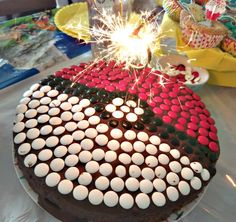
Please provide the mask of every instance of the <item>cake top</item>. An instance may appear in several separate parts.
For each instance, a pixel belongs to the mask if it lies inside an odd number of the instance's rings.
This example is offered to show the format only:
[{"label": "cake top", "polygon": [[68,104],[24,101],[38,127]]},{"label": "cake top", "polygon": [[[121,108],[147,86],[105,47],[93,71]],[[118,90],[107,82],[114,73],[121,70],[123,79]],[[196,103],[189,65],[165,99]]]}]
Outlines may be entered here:
[{"label": "cake top", "polygon": [[215,164],[219,155],[217,132],[214,122],[205,106],[197,95],[183,85],[176,83],[175,79],[148,68],[130,71],[125,69],[123,64],[116,65],[114,61],[107,62],[99,61],[98,63],[84,64],[63,69],[34,85],[27,91],[17,107],[17,115],[14,127],[14,141],[18,154],[23,157],[25,167],[34,167],[34,173],[37,177],[44,178],[48,187],[56,187],[61,194],[72,195],[77,200],[87,199],[91,204],[96,205],[103,203],[109,207],[119,205],[126,210],[136,206],[141,209],[146,209],[152,204],[158,207],[166,206],[172,202],[180,201],[185,196],[201,190],[215,173]]}]

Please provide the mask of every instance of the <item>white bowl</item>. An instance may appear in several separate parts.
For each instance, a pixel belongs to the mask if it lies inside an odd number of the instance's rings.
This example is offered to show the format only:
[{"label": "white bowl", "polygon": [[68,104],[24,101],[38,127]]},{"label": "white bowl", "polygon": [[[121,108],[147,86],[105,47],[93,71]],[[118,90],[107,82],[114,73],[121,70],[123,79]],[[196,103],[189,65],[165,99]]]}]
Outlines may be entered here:
[{"label": "white bowl", "polygon": [[207,82],[209,78],[209,74],[207,70],[203,68],[192,66],[192,65],[189,60],[186,56],[171,54],[173,55],[169,55],[161,57],[158,61],[158,62],[162,69],[163,69],[167,66],[171,65],[175,65],[176,66],[182,64],[186,67],[191,67],[193,71],[197,71],[199,74],[200,78],[199,82],[191,84],[184,84],[193,90],[195,91],[199,89],[201,87]]}]

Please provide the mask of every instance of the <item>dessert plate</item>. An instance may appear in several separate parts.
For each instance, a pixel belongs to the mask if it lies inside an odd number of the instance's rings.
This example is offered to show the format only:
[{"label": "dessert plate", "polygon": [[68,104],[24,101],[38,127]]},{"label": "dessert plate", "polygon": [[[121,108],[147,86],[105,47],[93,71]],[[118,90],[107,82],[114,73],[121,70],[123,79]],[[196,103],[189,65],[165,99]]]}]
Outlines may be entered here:
[{"label": "dessert plate", "polygon": [[[180,220],[184,218],[187,215],[196,207],[203,197],[206,191],[208,186],[206,187],[205,187],[204,191],[199,194],[198,198],[193,201],[184,207],[180,210],[171,214],[169,218],[162,222],[180,222]],[[33,191],[28,183],[18,165],[17,159],[15,157],[15,153],[14,146],[12,151],[13,157],[13,163],[16,174],[22,186],[25,191],[30,197],[38,206],[42,208],[39,204],[38,201],[38,194]]]}]

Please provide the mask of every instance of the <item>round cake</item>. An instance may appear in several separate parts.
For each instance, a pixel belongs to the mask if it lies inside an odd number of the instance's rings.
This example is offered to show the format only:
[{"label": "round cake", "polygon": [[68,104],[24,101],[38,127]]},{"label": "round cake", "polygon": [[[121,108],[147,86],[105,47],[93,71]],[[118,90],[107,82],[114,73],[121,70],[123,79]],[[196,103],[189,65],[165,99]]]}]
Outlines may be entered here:
[{"label": "round cake", "polygon": [[20,168],[32,189],[38,194],[38,200],[40,205],[60,220],[65,221],[93,221],[100,222],[115,221],[163,221],[173,213],[196,199],[216,173],[215,165],[220,153],[216,127],[214,121],[199,96],[186,87],[158,71],[147,68],[136,70],[127,70],[124,64],[116,64],[114,60],[107,62],[102,60],[96,63],[82,64],[63,69],[33,85],[25,92],[16,109],[16,117],[13,129],[14,148],[17,161]]}]

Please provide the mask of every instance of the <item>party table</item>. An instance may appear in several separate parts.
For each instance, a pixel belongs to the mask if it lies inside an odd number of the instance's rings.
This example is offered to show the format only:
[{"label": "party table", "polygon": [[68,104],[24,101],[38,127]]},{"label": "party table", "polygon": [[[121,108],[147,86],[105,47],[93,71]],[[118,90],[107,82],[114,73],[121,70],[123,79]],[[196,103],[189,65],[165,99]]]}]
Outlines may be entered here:
[{"label": "party table", "polygon": [[[5,222],[56,222],[57,220],[42,209],[31,199],[22,187],[14,169],[12,150],[12,130],[15,112],[15,108],[23,94],[32,84],[62,68],[75,64],[88,61],[92,58],[91,53],[87,45],[84,46],[86,50],[82,51],[77,43],[73,45],[73,48],[66,52],[67,47],[63,47],[63,52],[56,46],[54,40],[51,45],[49,44],[50,40],[46,39],[45,45],[53,47],[48,50],[56,50],[56,54],[50,53],[41,61],[42,66],[34,68],[31,62],[24,67],[25,64],[21,64],[19,69],[18,66],[22,58],[21,56],[15,60],[18,65],[11,65],[11,70],[5,67],[9,67],[9,63],[5,61],[4,66],[11,74],[13,69],[13,77],[19,71],[31,73],[25,75],[32,77],[25,79],[19,74],[22,77],[20,82],[0,90],[0,158],[0,221]],[[200,90],[199,94],[216,120],[216,124],[219,130],[218,135],[220,140],[221,150],[221,155],[217,165],[217,173],[209,185],[205,194],[199,204],[185,217],[180,222],[220,222],[224,221],[229,222],[234,222],[236,217],[235,205],[236,203],[236,174],[235,170],[236,166],[235,158],[236,136],[236,120],[235,116],[236,110],[236,105],[234,100],[236,97],[236,89],[217,86],[204,85]],[[4,72],[1,65],[0,74],[0,80]],[[50,58],[50,62],[44,66],[42,64]],[[60,55],[55,59],[48,55]],[[64,38],[61,43],[59,44],[64,44]],[[47,50],[40,53],[45,54]],[[230,177],[234,181],[229,181]],[[74,48],[77,45],[78,49]],[[38,62],[33,64],[40,64]]]}]

